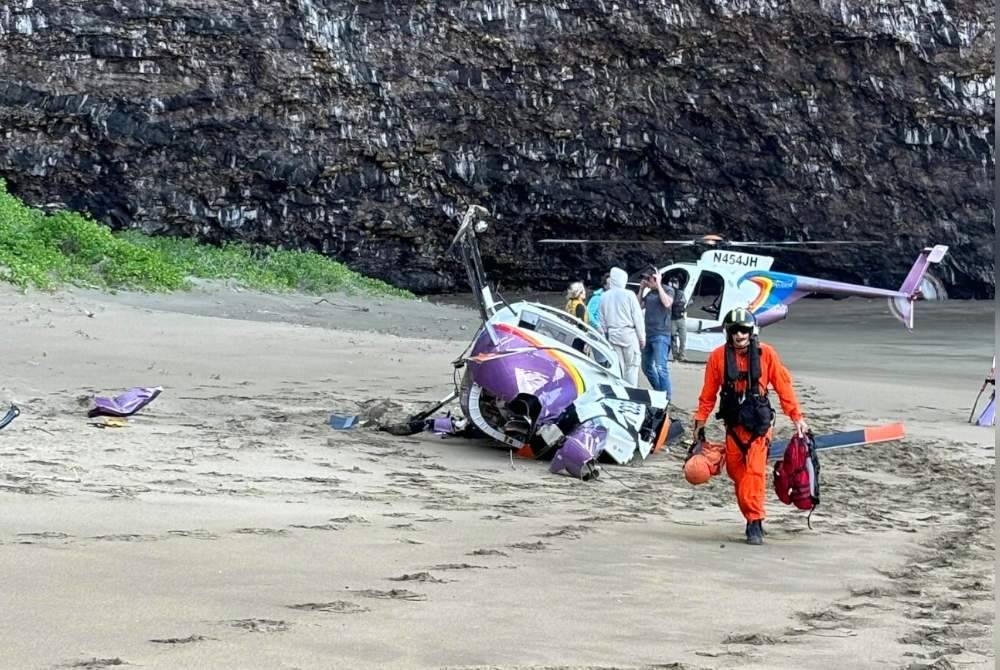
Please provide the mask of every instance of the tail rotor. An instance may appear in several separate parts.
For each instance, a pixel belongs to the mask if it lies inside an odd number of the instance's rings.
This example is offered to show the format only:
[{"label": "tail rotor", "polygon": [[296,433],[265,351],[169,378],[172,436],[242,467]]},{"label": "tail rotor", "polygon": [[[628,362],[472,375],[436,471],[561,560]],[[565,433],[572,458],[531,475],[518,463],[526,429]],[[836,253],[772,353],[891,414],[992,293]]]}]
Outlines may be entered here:
[{"label": "tail rotor", "polygon": [[925,275],[930,265],[940,263],[949,249],[946,245],[936,245],[924,249],[918,257],[907,276],[904,280],[899,290],[900,295],[888,298],[888,302],[890,310],[896,318],[902,322],[907,329],[912,329],[914,325],[914,302],[923,296],[921,288],[928,279]]}]

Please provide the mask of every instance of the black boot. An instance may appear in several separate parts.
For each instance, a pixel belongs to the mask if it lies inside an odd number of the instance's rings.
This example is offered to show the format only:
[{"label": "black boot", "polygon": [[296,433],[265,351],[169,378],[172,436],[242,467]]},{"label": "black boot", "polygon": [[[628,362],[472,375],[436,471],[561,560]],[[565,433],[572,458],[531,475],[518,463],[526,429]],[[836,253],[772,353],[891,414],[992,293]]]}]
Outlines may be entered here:
[{"label": "black boot", "polygon": [[759,545],[763,544],[763,538],[764,534],[761,520],[756,520],[748,523],[746,530],[747,544],[754,545]]}]

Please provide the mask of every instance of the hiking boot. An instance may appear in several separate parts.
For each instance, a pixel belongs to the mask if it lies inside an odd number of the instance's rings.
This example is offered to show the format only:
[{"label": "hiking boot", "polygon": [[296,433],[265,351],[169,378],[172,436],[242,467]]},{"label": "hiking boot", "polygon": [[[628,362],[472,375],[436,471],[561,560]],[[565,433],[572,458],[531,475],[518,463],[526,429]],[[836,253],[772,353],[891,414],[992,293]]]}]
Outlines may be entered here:
[{"label": "hiking boot", "polygon": [[763,544],[764,531],[760,520],[748,522],[746,530],[747,544],[754,545],[759,545]]}]

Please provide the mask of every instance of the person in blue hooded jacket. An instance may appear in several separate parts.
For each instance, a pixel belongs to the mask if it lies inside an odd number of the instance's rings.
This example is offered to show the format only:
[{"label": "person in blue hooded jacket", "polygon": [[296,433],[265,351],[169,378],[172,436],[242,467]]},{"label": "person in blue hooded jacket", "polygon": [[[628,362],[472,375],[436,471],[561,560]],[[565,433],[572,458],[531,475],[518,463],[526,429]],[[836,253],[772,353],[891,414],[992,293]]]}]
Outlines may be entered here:
[{"label": "person in blue hooded jacket", "polygon": [[601,333],[600,308],[600,304],[604,291],[608,289],[609,275],[605,274],[602,280],[601,286],[595,290],[587,304],[587,310],[589,317],[589,324]]}]

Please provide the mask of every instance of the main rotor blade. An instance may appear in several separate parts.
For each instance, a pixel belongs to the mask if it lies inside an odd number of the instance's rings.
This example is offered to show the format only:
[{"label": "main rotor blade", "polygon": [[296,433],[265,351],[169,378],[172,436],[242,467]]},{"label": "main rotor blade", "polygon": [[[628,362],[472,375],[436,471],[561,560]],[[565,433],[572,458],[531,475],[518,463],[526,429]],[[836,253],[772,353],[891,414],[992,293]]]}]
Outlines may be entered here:
[{"label": "main rotor blade", "polygon": [[556,239],[550,238],[538,240],[538,244],[593,244],[616,245],[637,245],[650,244],[670,246],[704,246],[724,248],[731,247],[784,248],[802,246],[807,247],[849,245],[877,245],[885,242],[874,240],[861,240],[857,241],[847,240],[797,241],[730,241],[716,236],[708,235],[703,237],[687,240],[632,240],[610,239]]},{"label": "main rotor blade", "polygon": [[790,253],[794,253],[812,255],[818,255],[822,253],[820,249],[813,247],[799,247],[775,246],[764,244],[757,245],[752,245],[752,248],[756,250],[769,250],[780,251]]},{"label": "main rotor blade", "polygon": [[692,246],[697,242],[689,240],[622,240],[600,239],[541,239],[536,242],[540,244],[586,244],[590,243],[597,244],[628,244],[635,245],[644,244]]},{"label": "main rotor blade", "polygon": [[883,241],[874,241],[870,240],[862,241],[836,240],[825,240],[823,241],[746,241],[727,242],[723,246],[751,246],[758,247],[762,246],[775,247],[798,246],[846,245],[872,245],[883,244]]}]

